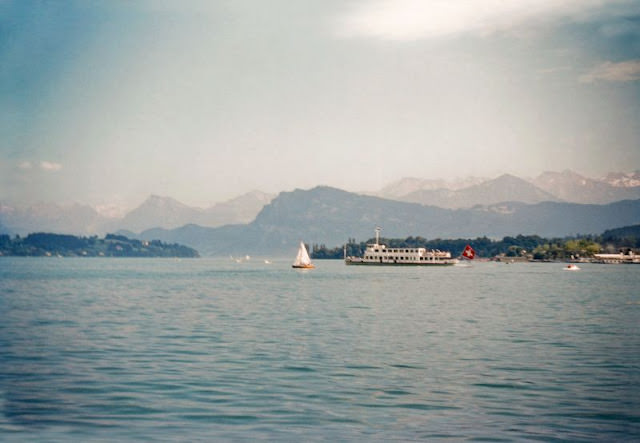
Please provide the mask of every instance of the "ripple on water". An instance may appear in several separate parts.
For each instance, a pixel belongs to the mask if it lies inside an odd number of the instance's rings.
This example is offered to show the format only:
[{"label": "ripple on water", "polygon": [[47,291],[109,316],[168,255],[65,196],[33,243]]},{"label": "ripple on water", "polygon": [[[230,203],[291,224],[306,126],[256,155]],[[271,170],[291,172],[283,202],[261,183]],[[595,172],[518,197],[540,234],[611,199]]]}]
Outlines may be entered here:
[{"label": "ripple on water", "polygon": [[584,266],[580,274],[569,277],[547,265],[500,266],[479,263],[471,268],[438,270],[349,268],[338,262],[324,262],[313,272],[302,275],[290,272],[288,261],[266,267],[248,262],[241,267],[222,261],[101,260],[19,261],[4,258],[0,271],[0,440],[31,441],[101,440],[146,441],[169,439],[200,440],[356,440],[599,441],[640,440],[640,306],[635,288],[640,287],[640,274],[629,267]]}]

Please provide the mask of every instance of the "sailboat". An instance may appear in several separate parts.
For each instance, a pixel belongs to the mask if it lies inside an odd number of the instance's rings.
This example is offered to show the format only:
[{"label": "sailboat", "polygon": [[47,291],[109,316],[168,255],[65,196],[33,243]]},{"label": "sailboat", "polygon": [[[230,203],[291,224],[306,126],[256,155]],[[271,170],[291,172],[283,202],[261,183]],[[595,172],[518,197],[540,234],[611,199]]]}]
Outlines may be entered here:
[{"label": "sailboat", "polygon": [[303,242],[300,242],[299,249],[295,260],[292,266],[293,268],[304,269],[311,269],[316,267],[312,264],[306,248]]}]

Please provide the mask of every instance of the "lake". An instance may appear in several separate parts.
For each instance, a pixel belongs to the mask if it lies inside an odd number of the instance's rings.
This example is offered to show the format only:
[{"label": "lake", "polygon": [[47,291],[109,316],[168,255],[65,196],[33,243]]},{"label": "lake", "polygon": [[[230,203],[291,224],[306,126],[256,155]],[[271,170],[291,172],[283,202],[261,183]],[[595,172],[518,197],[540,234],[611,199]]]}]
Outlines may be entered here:
[{"label": "lake", "polygon": [[514,264],[476,263],[468,267],[347,267],[340,261],[316,261],[316,270],[292,270],[288,260],[234,262],[228,259],[0,258],[0,440],[11,441],[316,440],[368,440],[613,441],[640,440],[640,266],[580,264],[581,271],[567,273],[559,263]]}]

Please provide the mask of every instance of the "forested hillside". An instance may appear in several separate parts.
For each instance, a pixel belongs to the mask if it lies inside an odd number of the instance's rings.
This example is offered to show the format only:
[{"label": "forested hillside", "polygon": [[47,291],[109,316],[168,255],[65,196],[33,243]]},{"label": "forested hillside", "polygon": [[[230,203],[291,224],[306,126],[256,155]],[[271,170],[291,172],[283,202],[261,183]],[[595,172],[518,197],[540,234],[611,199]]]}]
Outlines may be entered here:
[{"label": "forested hillside", "polygon": [[198,252],[194,249],[178,244],[167,244],[158,240],[148,241],[133,240],[123,236],[108,234],[102,240],[96,236],[90,237],[84,237],[47,233],[34,233],[22,238],[18,236],[12,238],[7,235],[0,235],[0,255],[9,256],[61,256],[70,257],[74,256],[87,257],[198,257]]}]

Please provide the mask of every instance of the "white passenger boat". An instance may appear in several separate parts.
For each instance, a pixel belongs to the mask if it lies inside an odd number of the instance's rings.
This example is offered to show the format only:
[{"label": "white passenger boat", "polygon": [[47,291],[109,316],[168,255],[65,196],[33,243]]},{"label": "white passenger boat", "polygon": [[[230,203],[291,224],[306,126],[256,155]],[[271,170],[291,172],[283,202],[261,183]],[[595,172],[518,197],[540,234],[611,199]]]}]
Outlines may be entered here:
[{"label": "white passenger boat", "polygon": [[416,265],[420,266],[449,265],[453,265],[458,263],[457,259],[451,257],[450,252],[435,250],[429,250],[425,248],[389,248],[385,245],[381,244],[379,240],[380,228],[376,228],[376,239],[374,244],[367,244],[365,251],[362,257],[346,256],[346,246],[344,259],[346,265]]},{"label": "white passenger boat", "polygon": [[635,254],[631,249],[621,252],[617,254],[594,254],[594,263],[615,264],[640,264],[640,254]]}]

